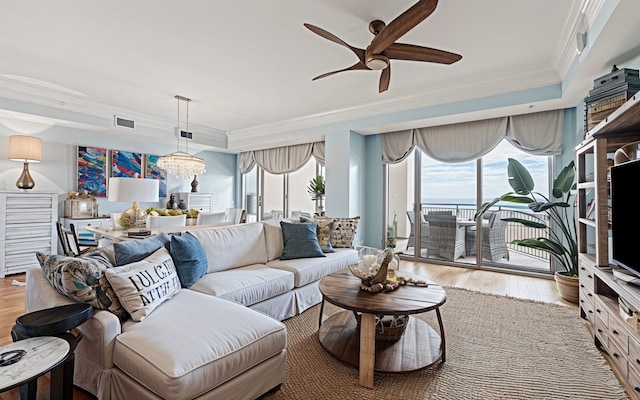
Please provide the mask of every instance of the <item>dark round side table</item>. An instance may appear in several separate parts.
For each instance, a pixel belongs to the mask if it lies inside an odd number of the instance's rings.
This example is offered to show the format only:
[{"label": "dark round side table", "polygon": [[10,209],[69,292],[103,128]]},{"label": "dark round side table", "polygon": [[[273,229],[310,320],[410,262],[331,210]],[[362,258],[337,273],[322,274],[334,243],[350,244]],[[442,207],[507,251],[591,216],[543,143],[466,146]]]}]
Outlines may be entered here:
[{"label": "dark round side table", "polygon": [[[73,400],[74,351],[82,336],[80,332],[71,331],[92,317],[94,311],[92,306],[82,303],[74,303],[40,310],[22,315],[16,319],[16,324],[12,327],[11,334],[14,342],[29,338],[44,336],[53,336],[63,339],[68,343],[69,349],[68,355],[62,363],[51,370],[50,400]],[[37,391],[37,379],[33,379],[19,387],[22,399],[34,399]]]}]

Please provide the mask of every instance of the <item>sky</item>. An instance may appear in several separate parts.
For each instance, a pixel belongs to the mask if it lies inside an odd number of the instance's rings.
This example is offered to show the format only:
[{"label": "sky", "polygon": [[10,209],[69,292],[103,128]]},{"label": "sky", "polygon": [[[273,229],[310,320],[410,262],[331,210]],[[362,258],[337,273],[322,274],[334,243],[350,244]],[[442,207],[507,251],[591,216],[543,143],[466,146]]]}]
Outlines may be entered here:
[{"label": "sky", "polygon": [[[483,157],[483,181],[484,191],[483,196],[485,200],[492,199],[513,190],[508,184],[507,167],[507,158],[514,158],[521,162],[529,171],[535,181],[535,191],[542,193],[546,196],[548,192],[548,183],[547,185],[549,157],[529,155],[517,149],[506,140],[501,142],[493,151]],[[457,201],[468,198],[472,204],[476,193],[476,161],[454,164],[441,163],[422,155],[422,200],[452,199]]]}]

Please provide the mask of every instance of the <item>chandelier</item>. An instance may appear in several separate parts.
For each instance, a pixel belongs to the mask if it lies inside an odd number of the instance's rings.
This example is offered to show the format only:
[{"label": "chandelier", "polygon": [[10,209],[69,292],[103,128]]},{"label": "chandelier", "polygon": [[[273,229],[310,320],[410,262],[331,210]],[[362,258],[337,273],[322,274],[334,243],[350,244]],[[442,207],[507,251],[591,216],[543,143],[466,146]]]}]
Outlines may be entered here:
[{"label": "chandelier", "polygon": [[186,179],[192,176],[199,175],[205,172],[205,166],[204,159],[188,154],[188,138],[186,138],[186,152],[180,151],[180,139],[182,135],[180,128],[180,101],[186,101],[186,131],[188,137],[189,127],[189,104],[191,99],[182,96],[176,95],[177,103],[177,125],[178,129],[177,142],[177,151],[163,156],[158,159],[157,164],[160,168],[164,169],[169,174]]}]

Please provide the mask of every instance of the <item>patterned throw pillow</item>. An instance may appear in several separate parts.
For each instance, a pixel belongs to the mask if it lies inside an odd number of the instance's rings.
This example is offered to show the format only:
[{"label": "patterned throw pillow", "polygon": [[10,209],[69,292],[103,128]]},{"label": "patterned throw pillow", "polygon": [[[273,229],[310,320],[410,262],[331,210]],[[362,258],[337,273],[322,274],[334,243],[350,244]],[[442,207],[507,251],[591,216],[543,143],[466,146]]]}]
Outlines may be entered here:
[{"label": "patterned throw pillow", "polygon": [[316,227],[316,234],[318,241],[323,253],[333,253],[334,251],[331,241],[331,233],[333,229],[334,223],[334,219],[315,219],[307,217],[301,216],[300,218],[300,222],[305,223],[313,223]]},{"label": "patterned throw pillow", "polygon": [[330,218],[333,222],[333,227],[330,240],[334,248],[353,248],[353,241],[355,237],[360,218],[359,216],[352,218]]},{"label": "patterned throw pillow", "polygon": [[128,313],[122,306],[106,277],[104,271],[112,266],[99,249],[82,257],[69,257],[37,252],[36,256],[44,272],[45,276],[56,290],[62,294],[76,301],[86,303],[97,309],[106,309],[122,319],[128,317]]},{"label": "patterned throw pillow", "polygon": [[333,253],[334,251],[331,239],[331,234],[334,228],[335,220],[318,220],[317,223],[317,231],[316,231],[319,244],[323,252],[328,253]]},{"label": "patterned throw pillow", "polygon": [[124,308],[131,314],[131,318],[135,321],[141,321],[163,302],[169,299],[181,289],[181,284],[171,257],[166,248],[162,247],[143,260],[122,266],[108,269],[105,274]]}]

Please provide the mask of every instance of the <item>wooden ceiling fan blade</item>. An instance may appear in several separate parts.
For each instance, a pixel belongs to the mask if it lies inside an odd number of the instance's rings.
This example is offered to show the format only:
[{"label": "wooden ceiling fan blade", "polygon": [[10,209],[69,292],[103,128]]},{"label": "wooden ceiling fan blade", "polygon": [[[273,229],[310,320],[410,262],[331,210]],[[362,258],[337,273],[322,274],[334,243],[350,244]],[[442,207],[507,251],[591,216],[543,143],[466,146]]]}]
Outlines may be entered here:
[{"label": "wooden ceiling fan blade", "polygon": [[420,0],[386,26],[379,34],[374,37],[368,50],[373,54],[380,54],[390,45],[434,12],[438,3],[438,0]]},{"label": "wooden ceiling fan blade", "polygon": [[357,56],[360,61],[364,64],[365,50],[357,48],[350,45],[331,33],[323,29],[313,25],[307,23],[303,23],[305,27],[314,33],[326,39],[343,46],[349,49]]},{"label": "wooden ceiling fan blade", "polygon": [[389,46],[383,53],[390,59],[430,62],[445,64],[452,64],[462,59],[462,55],[442,50],[409,44],[395,43]]},{"label": "wooden ceiling fan blade", "polygon": [[386,68],[382,70],[379,83],[379,93],[381,93],[387,90],[389,86],[390,80],[391,71],[390,63]]},{"label": "wooden ceiling fan blade", "polygon": [[370,70],[362,62],[358,62],[358,63],[346,68],[338,70],[325,73],[315,77],[311,80],[316,80],[324,78],[338,73],[341,72],[353,70]]}]

